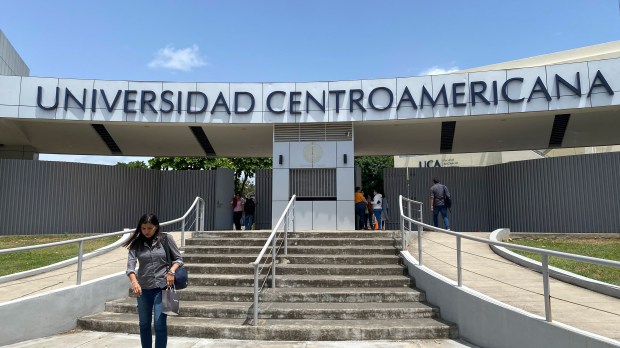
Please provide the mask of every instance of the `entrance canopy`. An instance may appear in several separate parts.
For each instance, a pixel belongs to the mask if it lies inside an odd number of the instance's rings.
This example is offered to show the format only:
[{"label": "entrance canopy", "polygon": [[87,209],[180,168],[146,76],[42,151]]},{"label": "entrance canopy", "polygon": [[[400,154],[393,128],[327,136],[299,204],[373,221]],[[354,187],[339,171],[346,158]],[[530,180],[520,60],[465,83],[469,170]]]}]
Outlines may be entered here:
[{"label": "entrance canopy", "polygon": [[[451,153],[516,150],[618,144],[620,139],[617,129],[620,125],[620,58],[597,59],[615,55],[601,49],[592,54],[580,56],[574,52],[555,58],[557,65],[543,59],[530,58],[526,68],[509,61],[503,69],[493,65],[492,70],[459,72],[442,75],[366,80],[291,83],[199,83],[114,81],[8,76],[0,76],[0,145],[29,146],[42,153],[145,156],[271,156],[273,152],[273,128],[275,124],[321,129],[325,124],[346,123],[352,125],[355,155],[385,155]],[[618,43],[611,43],[613,49],[618,53]]]}]

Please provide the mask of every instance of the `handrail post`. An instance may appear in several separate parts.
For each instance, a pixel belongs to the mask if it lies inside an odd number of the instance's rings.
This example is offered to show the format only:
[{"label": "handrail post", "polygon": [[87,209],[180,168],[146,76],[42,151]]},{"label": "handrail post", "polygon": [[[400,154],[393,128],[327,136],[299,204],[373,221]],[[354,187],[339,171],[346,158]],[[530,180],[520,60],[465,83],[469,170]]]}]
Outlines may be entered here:
[{"label": "handrail post", "polygon": [[462,264],[461,243],[461,237],[457,235],[456,239],[457,257],[457,271],[458,287],[462,287]]},{"label": "handrail post", "polygon": [[195,227],[195,231],[198,232],[199,230],[199,222],[200,210],[199,205],[200,207],[200,203],[198,200],[196,205],[195,212],[196,218]]},{"label": "handrail post", "polygon": [[206,202],[203,200],[201,200],[201,217],[200,230],[204,232],[205,216]]},{"label": "handrail post", "polygon": [[422,265],[422,226],[420,225],[418,225],[418,257],[419,265]]},{"label": "handrail post", "polygon": [[275,288],[276,286],[276,262],[277,264],[276,255],[277,233],[273,236],[272,241],[272,288],[276,289]]},{"label": "handrail post", "polygon": [[258,270],[258,264],[254,264],[254,292],[253,319],[253,325],[257,327],[258,321],[258,285],[259,281]]},{"label": "handrail post", "polygon": [[287,210],[286,217],[285,225],[284,238],[284,255],[286,256],[288,255],[287,240],[288,229],[289,221],[289,213]]},{"label": "handrail post", "polygon": [[81,283],[82,270],[83,258],[83,250],[84,242],[83,240],[79,242],[78,262],[77,277],[76,285],[80,285]]},{"label": "handrail post", "polygon": [[185,245],[185,241],[184,237],[185,231],[185,220],[184,218],[181,222],[181,247],[184,247]]},{"label": "handrail post", "polygon": [[[407,216],[411,218],[412,218],[413,214],[412,216],[411,203],[411,201],[409,200],[407,201],[408,205],[408,211]],[[411,220],[408,220],[408,227],[409,231],[412,231],[411,224]]]},{"label": "handrail post", "polygon": [[401,240],[401,250],[404,251],[406,250],[405,239],[405,235],[404,230],[405,232],[404,225],[404,217],[401,216],[400,219]]},{"label": "handrail post", "polygon": [[549,272],[548,267],[548,254],[541,254],[542,262],[542,269],[543,281],[544,293],[545,315],[547,323],[552,321],[551,305],[550,298]]}]

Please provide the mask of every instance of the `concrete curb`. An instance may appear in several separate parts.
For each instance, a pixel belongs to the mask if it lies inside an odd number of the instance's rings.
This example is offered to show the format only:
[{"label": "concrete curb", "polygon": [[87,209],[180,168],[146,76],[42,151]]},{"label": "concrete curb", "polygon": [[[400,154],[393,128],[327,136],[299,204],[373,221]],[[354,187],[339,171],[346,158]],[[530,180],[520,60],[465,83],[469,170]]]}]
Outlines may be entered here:
[{"label": "concrete curb", "polygon": [[[12,274],[0,277],[0,284],[47,272],[55,270],[74,264],[78,263],[78,256],[70,259],[66,260],[50,265],[30,270]],[[133,231],[123,235],[119,240],[109,245],[96,250],[90,253],[83,255],[83,259],[84,261],[106,253],[119,247],[128,239],[133,232]]]},{"label": "concrete curb", "polygon": [[[620,298],[620,287],[582,276],[553,266],[549,266],[549,273],[550,277],[578,286],[603,294],[617,298]],[[498,255],[512,262],[541,273],[542,267],[542,263],[513,252],[503,247],[490,245],[490,248]],[[510,237],[510,229],[499,229],[492,232],[489,238],[491,241],[502,242]]]}]

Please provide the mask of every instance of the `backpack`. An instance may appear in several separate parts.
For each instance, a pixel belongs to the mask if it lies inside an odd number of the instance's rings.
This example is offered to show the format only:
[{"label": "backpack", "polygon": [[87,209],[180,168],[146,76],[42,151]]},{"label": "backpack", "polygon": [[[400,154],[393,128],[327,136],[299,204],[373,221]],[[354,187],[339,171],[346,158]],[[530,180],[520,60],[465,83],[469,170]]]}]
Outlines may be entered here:
[{"label": "backpack", "polygon": [[244,207],[244,212],[248,214],[254,214],[255,208],[255,204],[254,200],[250,198],[251,199],[246,200]]}]

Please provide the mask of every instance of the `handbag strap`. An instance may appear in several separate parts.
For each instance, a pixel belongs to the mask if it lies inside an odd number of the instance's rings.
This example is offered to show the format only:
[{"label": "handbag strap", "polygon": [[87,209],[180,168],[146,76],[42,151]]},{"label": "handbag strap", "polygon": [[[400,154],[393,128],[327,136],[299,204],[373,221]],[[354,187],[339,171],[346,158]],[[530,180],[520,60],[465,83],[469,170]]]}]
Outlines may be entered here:
[{"label": "handbag strap", "polygon": [[172,265],[172,261],[171,258],[169,245],[168,242],[168,234],[166,234],[164,233],[162,240],[162,244],[164,248],[166,254],[167,262],[169,269]]}]

